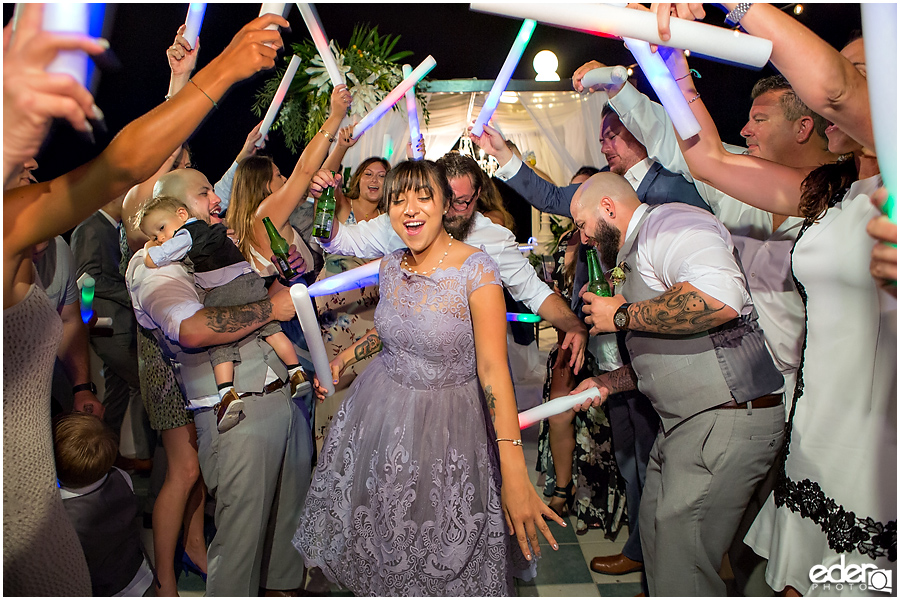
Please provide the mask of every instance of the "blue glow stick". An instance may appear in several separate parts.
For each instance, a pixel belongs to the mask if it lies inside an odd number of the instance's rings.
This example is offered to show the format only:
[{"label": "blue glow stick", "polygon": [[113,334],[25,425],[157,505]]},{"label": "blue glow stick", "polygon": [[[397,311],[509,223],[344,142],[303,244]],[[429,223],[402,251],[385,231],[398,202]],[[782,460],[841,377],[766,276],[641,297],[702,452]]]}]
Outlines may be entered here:
[{"label": "blue glow stick", "polygon": [[367,130],[379,120],[405,95],[406,91],[410,89],[422,80],[436,65],[435,59],[430,55],[413,70],[409,76],[404,78],[391,92],[354,127],[353,139],[357,139]]},{"label": "blue glow stick", "polygon": [[381,259],[380,259],[343,272],[336,274],[312,284],[308,289],[309,296],[314,297],[337,293],[378,284],[379,280],[379,270]]},{"label": "blue glow stick", "polygon": [[77,283],[81,290],[80,312],[83,323],[88,323],[93,316],[93,310],[92,305],[95,294],[95,280],[85,272],[77,281]]},{"label": "blue glow stick", "polygon": [[664,107],[680,137],[685,140],[700,132],[700,126],[683,94],[659,54],[651,52],[649,44],[643,41],[630,38],[623,38],[627,47],[632,53]]},{"label": "blue glow stick", "polygon": [[506,318],[508,322],[538,323],[542,320],[540,316],[532,314],[526,313],[510,313],[506,313]]},{"label": "blue glow stick", "polygon": [[[412,148],[412,155],[414,160],[421,160],[424,156],[418,149],[418,145],[420,134],[416,99],[415,96],[415,85],[405,93],[411,144]],[[412,66],[405,63],[402,67],[402,73],[404,78],[410,77],[412,71]]]},{"label": "blue glow stick", "polygon": [[[89,35],[89,5],[85,3],[76,3],[60,2],[60,3],[45,4],[42,25],[42,30],[60,33],[72,33]],[[57,52],[57,57],[47,66],[46,71],[52,73],[68,74],[83,86],[87,86],[88,56],[86,52],[79,50]]]},{"label": "blue glow stick", "polygon": [[506,88],[536,27],[536,21],[526,18],[520,29],[505,61],[492,87],[472,128],[472,134],[476,136],[482,135],[484,125],[490,121],[499,103],[500,97]]},{"label": "blue glow stick", "polygon": [[881,175],[889,196],[881,209],[893,223],[897,223],[897,31],[897,4],[862,3],[861,10],[867,66],[867,82],[876,150]]},{"label": "blue glow stick", "polygon": [[196,48],[197,41],[204,17],[206,8],[206,3],[190,3],[189,8],[185,22],[185,31],[183,36],[188,42],[192,50]]}]

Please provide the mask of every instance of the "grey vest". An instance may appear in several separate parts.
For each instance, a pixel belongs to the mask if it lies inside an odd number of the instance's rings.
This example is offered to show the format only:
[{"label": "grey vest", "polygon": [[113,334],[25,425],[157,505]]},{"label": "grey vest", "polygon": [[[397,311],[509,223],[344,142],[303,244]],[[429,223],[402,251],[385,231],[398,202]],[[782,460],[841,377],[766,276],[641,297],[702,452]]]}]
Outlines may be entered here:
[{"label": "grey vest", "polygon": [[[664,431],[668,431],[683,421],[699,413],[734,399],[739,404],[774,392],[783,386],[783,378],[775,366],[768,351],[754,310],[750,315],[742,316],[712,330],[698,334],[678,336],[629,331],[624,338],[638,382],[638,387],[651,401],[661,419]],[[617,255],[617,265],[623,261],[632,267],[623,284],[615,289],[629,302],[638,302],[657,297],[661,294],[647,285],[636,270],[637,236],[644,222],[654,207],[650,207],[641,218]]]},{"label": "grey vest", "polygon": [[[186,349],[173,342],[161,333],[159,329],[155,329],[151,331],[156,338],[164,355],[173,367],[178,381],[188,401],[204,397],[217,395],[217,388],[209,355],[205,348],[195,349]],[[238,393],[252,392],[259,393],[263,391],[267,371],[266,366],[271,367],[276,375],[284,381],[287,377],[287,369],[270,345],[256,333],[252,333],[236,343],[242,360],[234,365],[235,387]]]}]

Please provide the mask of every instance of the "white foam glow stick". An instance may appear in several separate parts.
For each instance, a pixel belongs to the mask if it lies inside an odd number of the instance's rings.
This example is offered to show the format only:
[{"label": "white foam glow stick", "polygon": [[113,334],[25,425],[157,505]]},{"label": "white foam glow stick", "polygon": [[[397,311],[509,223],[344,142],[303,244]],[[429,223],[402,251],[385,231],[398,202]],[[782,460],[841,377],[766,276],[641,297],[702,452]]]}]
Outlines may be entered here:
[{"label": "white foam glow stick", "polygon": [[344,84],[345,82],[341,73],[337,66],[336,62],[329,46],[328,39],[322,27],[321,22],[313,5],[306,3],[296,3],[299,9],[316,47],[320,55],[334,87]]},{"label": "white foam glow stick", "polygon": [[190,3],[189,8],[185,22],[185,31],[183,35],[190,45],[191,49],[195,48],[205,13],[206,7],[206,3]]},{"label": "white foam glow stick", "polygon": [[[287,5],[286,3],[262,3],[259,15],[260,16],[267,14],[276,14],[283,17],[285,16]],[[274,30],[278,29],[278,25],[272,24],[265,29]]]},{"label": "white foam glow stick", "polygon": [[377,284],[379,280],[379,271],[381,260],[380,259],[340,273],[336,274],[314,283],[308,288],[308,292],[311,297],[333,294]]},{"label": "white foam glow stick", "polygon": [[897,4],[862,3],[861,10],[867,68],[867,81],[877,156],[881,174],[889,195],[883,211],[893,222],[897,223],[897,54]]},{"label": "white foam glow stick", "polygon": [[[418,148],[418,143],[420,135],[418,116],[418,112],[415,94],[415,86],[412,86],[405,94],[409,128],[413,160],[421,160],[423,155]],[[404,78],[410,77],[412,71],[412,66],[405,63],[402,67],[402,73]]]},{"label": "white foam glow stick", "polygon": [[289,87],[300,65],[301,58],[294,54],[289,64],[263,120],[260,129],[261,137],[255,144],[258,148],[263,144],[268,131],[275,119]]},{"label": "white foam glow stick", "polygon": [[334,387],[330,367],[319,326],[307,288],[302,282],[291,286],[291,297],[308,346],[313,364],[320,383],[326,390],[326,396],[334,395]]},{"label": "white foam glow stick", "polygon": [[499,103],[500,97],[506,88],[536,27],[536,21],[526,18],[521,27],[503,65],[494,82],[490,91],[472,128],[472,134],[476,136],[482,135],[484,125],[489,122]]},{"label": "white foam glow stick", "polygon": [[600,396],[598,388],[592,387],[578,394],[558,397],[535,407],[522,412],[518,414],[518,420],[520,429],[524,429],[538,423],[542,420],[564,412],[586,401],[588,398]]},{"label": "white foam glow stick", "polygon": [[494,3],[472,2],[470,8],[477,11],[517,18],[533,19],[542,23],[593,34],[629,37],[660,45],[689,50],[693,53],[726,62],[759,69],[768,62],[772,49],[772,41],[723,28],[673,17],[670,22],[671,39],[664,42],[659,39],[656,13],[602,4],[518,3]]},{"label": "white foam glow stick", "polygon": [[[59,3],[45,4],[42,25],[44,31],[89,35],[89,9],[87,4],[80,3],[57,2]],[[46,68],[46,72],[53,73],[68,74],[83,86],[87,86],[88,56],[84,51],[75,50],[73,51],[59,51],[56,57]]]},{"label": "white foam glow stick", "polygon": [[362,119],[354,128],[353,139],[357,139],[368,129],[373,125],[405,95],[406,91],[410,89],[421,81],[436,65],[435,59],[430,55],[413,70],[409,76],[404,78],[379,104],[366,115]]},{"label": "white foam glow stick", "polygon": [[581,81],[584,89],[588,89],[598,85],[609,86],[620,86],[627,80],[628,76],[627,69],[622,66],[616,66],[612,67],[605,67],[594,69],[585,73]]},{"label": "white foam glow stick", "polygon": [[659,54],[652,52],[648,43],[643,41],[629,38],[624,38],[627,47],[635,58],[666,111],[680,137],[685,140],[699,133],[701,128],[682,92]]}]

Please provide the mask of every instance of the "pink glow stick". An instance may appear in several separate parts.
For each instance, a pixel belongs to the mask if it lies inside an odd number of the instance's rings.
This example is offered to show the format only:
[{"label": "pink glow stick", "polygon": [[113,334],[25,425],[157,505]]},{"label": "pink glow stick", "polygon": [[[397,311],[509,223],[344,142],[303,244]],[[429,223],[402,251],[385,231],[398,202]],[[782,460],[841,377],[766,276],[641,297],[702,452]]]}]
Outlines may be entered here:
[{"label": "pink glow stick", "polygon": [[525,429],[541,421],[542,420],[569,410],[591,398],[600,396],[598,388],[592,387],[578,394],[562,396],[551,400],[535,407],[519,413],[518,418],[520,429]]},{"label": "pink glow stick", "polygon": [[320,55],[334,87],[345,84],[341,71],[338,68],[336,62],[329,46],[328,39],[322,27],[321,22],[313,5],[306,3],[296,3],[299,9],[316,47]]},{"label": "pink glow stick", "polygon": [[427,58],[413,70],[410,75],[399,84],[370,112],[355,126],[354,130],[353,139],[357,139],[368,129],[373,125],[404,96],[406,92],[418,83],[436,66],[436,61],[430,54]]}]

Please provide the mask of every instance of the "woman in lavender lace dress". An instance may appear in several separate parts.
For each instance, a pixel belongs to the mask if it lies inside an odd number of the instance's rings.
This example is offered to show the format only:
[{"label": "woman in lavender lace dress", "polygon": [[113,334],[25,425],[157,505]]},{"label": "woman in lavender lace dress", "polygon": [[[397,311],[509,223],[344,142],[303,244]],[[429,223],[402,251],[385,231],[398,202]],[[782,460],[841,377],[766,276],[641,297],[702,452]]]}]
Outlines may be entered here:
[{"label": "woman in lavender lace dress", "polygon": [[554,548],[558,547],[541,515],[545,515],[564,526],[563,521],[544,505],[528,478],[518,428],[513,388],[507,364],[505,308],[497,265],[486,254],[451,238],[443,228],[444,200],[452,196],[443,170],[429,161],[405,162],[391,171],[385,186],[391,225],[409,249],[386,256],[381,266],[380,298],[375,318],[377,332],[363,338],[331,362],[334,376],[356,359],[384,350],[357,379],[336,415],[322,450],[294,543],[309,567],[318,566],[328,578],[359,595],[494,596],[514,593],[513,576],[528,579],[535,574],[539,529]]}]

